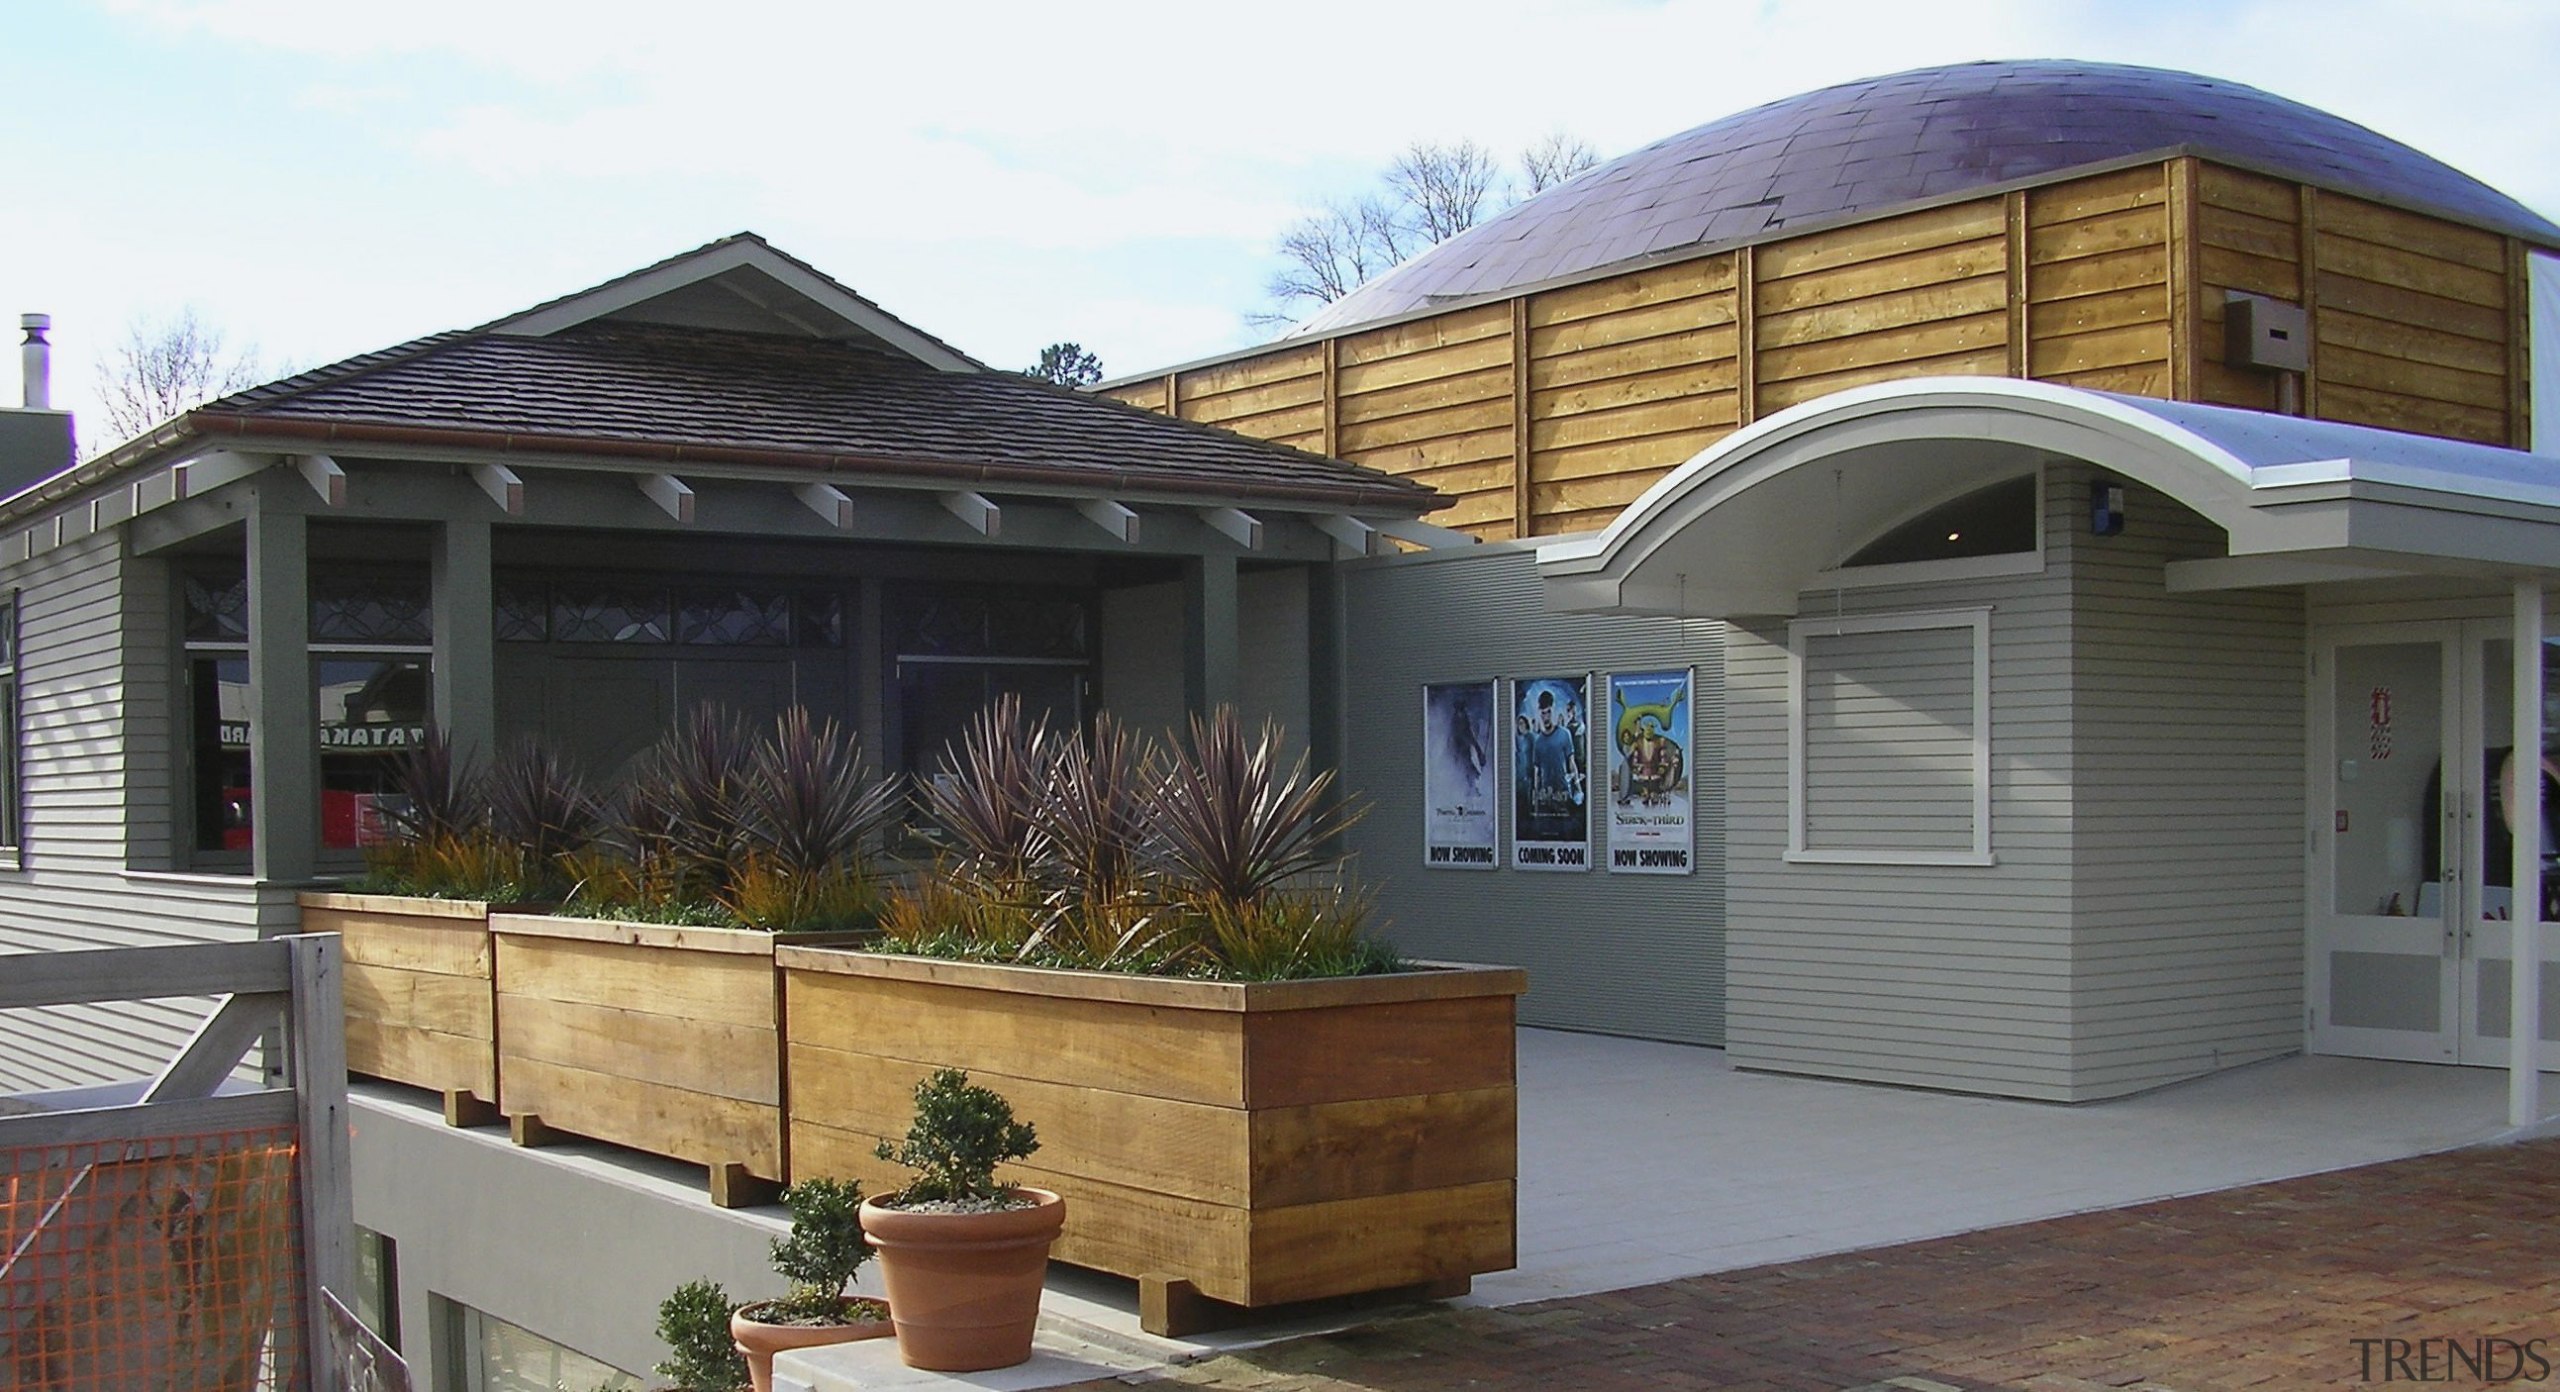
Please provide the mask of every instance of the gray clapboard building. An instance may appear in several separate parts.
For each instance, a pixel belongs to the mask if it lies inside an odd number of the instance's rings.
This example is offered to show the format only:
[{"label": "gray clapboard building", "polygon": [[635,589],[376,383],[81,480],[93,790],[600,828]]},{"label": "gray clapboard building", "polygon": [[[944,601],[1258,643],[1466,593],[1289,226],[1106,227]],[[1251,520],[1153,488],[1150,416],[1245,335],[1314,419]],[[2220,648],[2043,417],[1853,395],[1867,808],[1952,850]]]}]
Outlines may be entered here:
[{"label": "gray clapboard building", "polygon": [[[1601,167],[1421,256],[1277,343],[1071,395],[988,369],[758,239],[741,235],[480,328],[437,335],[232,396],[76,466],[58,412],[0,417],[15,483],[1,504],[1,952],[268,934],[295,926],[294,891],[353,871],[391,755],[434,721],[477,748],[536,732],[607,771],[701,699],[760,715],[796,702],[845,719],[892,768],[918,770],[990,694],[1160,728],[1221,702],[1280,720],[1373,807],[1350,844],[1406,951],[1528,967],[1524,1022],[1721,1046],[1738,1066],[2064,1102],[2099,1100],[2302,1050],[2509,1068],[2520,1113],[2560,1053],[2553,826],[2522,811],[2534,746],[2560,781],[2544,609],[2560,541],[2560,227],[2405,146],[2282,99],[2198,77],[2088,64],[1978,64],[1850,84],[1711,123]],[[404,1308],[425,1319],[429,1292],[632,1370],[653,1358],[645,1298],[717,1258],[752,1279],[761,1236],[636,1179],[620,1188],[392,1108],[359,1155],[359,1220],[399,1239]],[[1686,874],[1623,874],[1610,855],[1608,678],[1688,670]],[[1512,864],[1521,682],[1588,674],[1589,868],[1563,873]],[[1491,865],[1426,867],[1424,687],[1493,683]],[[62,1087],[147,1067],[191,1016],[177,1004],[0,1023],[0,1091]],[[579,1301],[597,1249],[534,1253],[504,1279],[474,1263],[491,1242],[614,1228],[631,1298]]]}]

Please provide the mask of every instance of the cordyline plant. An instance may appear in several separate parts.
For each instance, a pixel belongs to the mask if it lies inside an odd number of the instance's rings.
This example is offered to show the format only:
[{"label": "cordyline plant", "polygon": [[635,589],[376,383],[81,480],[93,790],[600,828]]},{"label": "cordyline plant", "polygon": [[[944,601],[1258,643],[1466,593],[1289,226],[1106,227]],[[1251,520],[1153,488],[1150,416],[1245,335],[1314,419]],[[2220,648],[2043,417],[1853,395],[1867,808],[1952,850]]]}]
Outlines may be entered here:
[{"label": "cordyline plant", "polygon": [[493,766],[486,777],[490,839],[515,859],[530,892],[520,897],[554,899],[565,893],[566,860],[590,844],[600,827],[600,811],[584,783],[555,752],[529,737],[512,745]]},{"label": "cordyline plant", "polygon": [[1280,765],[1282,737],[1276,723],[1266,723],[1257,739],[1248,737],[1233,708],[1221,707],[1208,719],[1193,718],[1189,742],[1175,750],[1161,790],[1157,830],[1170,874],[1204,905],[1231,910],[1247,908],[1292,881],[1336,864],[1340,858],[1327,844],[1355,823],[1366,810],[1326,798],[1334,777],[1330,770],[1310,774],[1306,754],[1283,771]]},{"label": "cordyline plant", "polygon": [[904,1190],[878,1201],[885,1206],[907,1208],[936,1203],[969,1210],[1009,1207],[1008,1187],[995,1182],[995,1167],[1008,1161],[1026,1158],[1039,1148],[1034,1127],[1016,1120],[1007,1100],[987,1087],[971,1084],[962,1070],[942,1069],[919,1082],[914,1091],[915,1114],[906,1136],[897,1143],[882,1139],[876,1150],[878,1157],[918,1172]]},{"label": "cordyline plant", "polygon": [[730,874],[746,847],[743,815],[751,776],[751,745],[734,714],[705,703],[695,708],[634,763],[621,799],[618,831],[619,848],[639,871],[639,884],[687,900],[711,900],[728,890]]},{"label": "cordyline plant", "polygon": [[475,761],[459,753],[443,727],[430,725],[420,743],[399,756],[393,763],[391,784],[404,803],[389,816],[397,832],[407,840],[420,842],[465,837],[485,828],[483,777]]},{"label": "cordyline plant", "polygon": [[1340,860],[1331,843],[1361,814],[1331,797],[1331,775],[1310,773],[1305,757],[1284,763],[1276,724],[1249,736],[1231,709],[1194,723],[1190,741],[1168,753],[1136,740],[1106,717],[1090,735],[1052,734],[1007,700],[977,718],[925,793],[925,805],[959,855],[892,899],[883,918],[885,946],[930,955],[1231,979],[1347,975],[1399,969],[1393,954],[1364,933],[1370,905],[1359,893],[1324,877]]},{"label": "cordyline plant", "polygon": [[1029,718],[1018,695],[1005,693],[969,721],[959,745],[945,752],[940,775],[919,785],[919,799],[966,866],[984,885],[1026,887],[1049,850],[1037,811],[1054,761],[1053,737],[1045,717]]},{"label": "cordyline plant", "polygon": [[359,892],[516,902],[542,897],[546,877],[530,868],[522,850],[497,840],[490,827],[486,780],[473,762],[458,755],[446,731],[430,726],[422,742],[393,763],[392,786],[399,799],[387,811],[391,840],[366,849],[367,873],[356,887]]}]

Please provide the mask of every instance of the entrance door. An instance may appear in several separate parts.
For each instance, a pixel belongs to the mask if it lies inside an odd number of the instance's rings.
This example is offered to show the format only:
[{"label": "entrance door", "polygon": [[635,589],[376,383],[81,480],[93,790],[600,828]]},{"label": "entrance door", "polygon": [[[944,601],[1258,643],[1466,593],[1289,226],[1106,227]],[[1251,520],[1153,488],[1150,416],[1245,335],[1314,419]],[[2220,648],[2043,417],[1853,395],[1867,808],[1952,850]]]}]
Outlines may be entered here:
[{"label": "entrance door", "polygon": [[[2511,849],[2512,644],[2502,623],[2480,622],[2367,627],[2337,631],[2322,643],[2319,658],[2326,718],[2315,733],[2315,806],[2326,810],[2330,825],[2316,829],[2310,975],[2314,1052],[2496,1066],[2506,1064],[2511,918],[2516,909]],[[2560,1066],[2560,969],[2553,963],[2560,927],[2545,925],[2543,935],[2543,1067]],[[2560,888],[2560,819],[2545,810],[2545,905]],[[2545,647],[2546,681],[2560,679],[2560,644]],[[2544,749],[2560,734],[2546,713]]]},{"label": "entrance door", "polygon": [[[2466,709],[2472,716],[2466,743],[2481,754],[2463,765],[2472,782],[2465,794],[2468,822],[2465,912],[2458,943],[2461,1036],[2458,1056],[2463,1063],[2503,1066],[2509,1062],[2513,916],[2533,906],[2513,890],[2512,835],[2518,808],[2531,806],[2531,785],[2519,771],[2532,763],[2513,759],[2513,641],[2502,625],[2474,624],[2466,634]],[[2541,1068],[2560,1068],[2560,967],[2554,959],[2560,938],[2553,901],[2560,885],[2560,802],[2553,785],[2560,782],[2560,762],[2547,753],[2542,757],[2541,922]],[[2560,645],[2546,638],[2543,655],[2545,701],[2540,744],[2545,752],[2555,748],[2554,699],[2560,697]]]},{"label": "entrance door", "polygon": [[2444,754],[2459,745],[2457,654],[2442,625],[2357,629],[2324,643],[2318,660],[2326,681],[2325,719],[2317,733],[2319,802],[2331,815],[2315,853],[2310,977],[2315,1052],[2451,1063],[2458,1055],[2459,856],[2446,853],[2459,844],[2461,778],[2446,787]]}]

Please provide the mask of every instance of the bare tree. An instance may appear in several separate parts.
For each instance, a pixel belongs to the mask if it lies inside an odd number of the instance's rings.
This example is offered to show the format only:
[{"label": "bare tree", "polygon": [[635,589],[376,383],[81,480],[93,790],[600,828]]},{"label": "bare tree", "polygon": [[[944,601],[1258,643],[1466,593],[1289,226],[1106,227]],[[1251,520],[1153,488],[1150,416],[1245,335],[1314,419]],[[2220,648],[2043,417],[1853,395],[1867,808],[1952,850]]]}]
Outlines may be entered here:
[{"label": "bare tree", "polygon": [[125,337],[101,362],[100,374],[108,436],[116,443],[130,439],[195,406],[256,384],[263,377],[255,345],[228,352],[224,332],[202,320],[193,306],[185,306],[163,321],[140,316],[128,325]]},{"label": "bare tree", "polygon": [[1449,144],[1416,142],[1395,158],[1385,174],[1386,183],[1403,201],[1416,231],[1431,245],[1474,227],[1501,182],[1500,163],[1491,150],[1469,139]]},{"label": "bare tree", "polygon": [[1290,225],[1276,247],[1284,264],[1265,285],[1272,306],[1246,316],[1256,327],[1281,327],[1343,296],[1417,252],[1477,225],[1488,211],[1536,194],[1598,162],[1587,143],[1558,131],[1529,147],[1519,157],[1524,176],[1516,190],[1506,184],[1494,153],[1469,139],[1447,144],[1417,141],[1396,157],[1380,177],[1385,189],[1353,201],[1332,203]]},{"label": "bare tree", "polygon": [[1256,323],[1268,326],[1289,323],[1301,309],[1331,303],[1428,243],[1408,226],[1399,207],[1373,194],[1353,202],[1328,204],[1323,210],[1293,223],[1283,234],[1278,247],[1285,264],[1266,285],[1276,309],[1253,317]]},{"label": "bare tree", "polygon": [[1559,129],[1539,139],[1522,152],[1520,159],[1525,196],[1531,196],[1562,183],[1598,165],[1597,154],[1588,143]]},{"label": "bare tree", "polygon": [[1026,376],[1071,388],[1091,385],[1100,381],[1103,375],[1102,361],[1075,341],[1062,341],[1043,348],[1037,363],[1024,371]]}]

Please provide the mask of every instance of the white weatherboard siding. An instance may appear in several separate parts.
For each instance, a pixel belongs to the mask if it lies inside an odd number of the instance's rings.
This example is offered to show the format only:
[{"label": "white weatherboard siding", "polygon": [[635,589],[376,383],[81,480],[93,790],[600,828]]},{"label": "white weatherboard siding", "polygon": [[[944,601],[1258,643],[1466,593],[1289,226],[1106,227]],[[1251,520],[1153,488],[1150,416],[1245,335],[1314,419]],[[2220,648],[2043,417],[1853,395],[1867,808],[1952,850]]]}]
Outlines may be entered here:
[{"label": "white weatherboard siding", "polygon": [[[2161,494],[2133,488],[2125,534],[2091,539],[2082,513],[2094,471],[2072,463],[2048,469],[2045,572],[2025,577],[1805,593],[1800,618],[1991,608],[1991,867],[1786,863],[1788,634],[1783,620],[1737,623],[1728,660],[1730,821],[1729,1048],[1740,1066],[2061,1100],[2111,1096],[2301,1048],[2303,602],[2298,590],[2169,596],[2162,581],[2166,561],[2221,552],[2220,534]],[[1951,689],[1925,679],[1948,655],[1914,650],[1905,684],[1953,709]],[[1890,830],[1889,799],[1870,799],[1857,810]],[[1912,754],[1930,758],[1928,730],[1915,730]]]},{"label": "white weatherboard siding", "polygon": [[[2075,1096],[2105,1097],[2300,1050],[2303,1039],[2302,932],[2306,625],[2302,592],[2289,589],[2169,595],[2162,586],[2167,561],[2222,554],[2220,531],[2159,493],[2130,486],[2125,533],[2109,539],[2076,536],[2068,556],[2075,602],[2073,687]],[[2090,471],[2057,469],[2059,494],[2085,500]]]},{"label": "white weatherboard siding", "polygon": [[[1990,608],[1992,866],[1787,863],[1789,700],[1788,630],[1785,619],[1738,620],[1728,650],[1728,1050],[1736,1066],[2044,1098],[2066,1098],[2071,1092],[2070,750],[2068,709],[2070,600],[2066,574],[2055,564],[2040,575],[1805,593],[1799,619]],[[2078,514],[2059,496],[2046,509],[2049,555]]]},{"label": "white weatherboard siding", "polygon": [[[146,826],[136,838],[137,866],[166,865],[174,769],[167,712],[174,709],[169,594],[160,567],[123,560],[120,534],[110,533],[59,547],[0,574],[0,583],[20,590],[26,793],[26,869],[0,872],[0,953],[254,938],[264,931],[289,931],[295,917],[289,893],[258,894],[241,880],[128,875],[127,806],[147,809]],[[0,1093],[64,1087],[156,1072],[209,1006],[202,1000],[177,1000],[0,1013]]]}]

